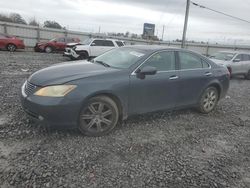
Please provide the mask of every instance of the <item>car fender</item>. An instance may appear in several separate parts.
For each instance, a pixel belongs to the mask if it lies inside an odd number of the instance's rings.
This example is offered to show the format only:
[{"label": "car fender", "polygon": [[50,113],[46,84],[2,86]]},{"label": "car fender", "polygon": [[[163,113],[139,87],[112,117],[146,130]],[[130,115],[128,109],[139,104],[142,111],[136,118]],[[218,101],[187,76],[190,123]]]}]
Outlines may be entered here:
[{"label": "car fender", "polygon": [[84,107],[89,99],[96,96],[104,95],[109,97],[116,102],[117,105],[119,109],[120,115],[122,115],[122,119],[124,120],[127,119],[128,115],[128,102],[127,100],[129,99],[122,100],[122,97],[118,94],[120,93],[114,93],[114,91],[108,90],[102,90],[92,93],[86,97],[84,99],[82,102],[82,107]]}]

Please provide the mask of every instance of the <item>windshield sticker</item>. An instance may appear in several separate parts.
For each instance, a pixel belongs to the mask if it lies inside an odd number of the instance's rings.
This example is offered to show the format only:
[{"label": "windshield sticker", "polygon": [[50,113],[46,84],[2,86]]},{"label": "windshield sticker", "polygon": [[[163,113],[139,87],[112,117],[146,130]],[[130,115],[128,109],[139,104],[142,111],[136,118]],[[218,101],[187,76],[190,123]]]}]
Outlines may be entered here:
[{"label": "windshield sticker", "polygon": [[141,57],[145,55],[145,54],[134,51],[131,51],[130,54],[136,56],[137,57]]}]

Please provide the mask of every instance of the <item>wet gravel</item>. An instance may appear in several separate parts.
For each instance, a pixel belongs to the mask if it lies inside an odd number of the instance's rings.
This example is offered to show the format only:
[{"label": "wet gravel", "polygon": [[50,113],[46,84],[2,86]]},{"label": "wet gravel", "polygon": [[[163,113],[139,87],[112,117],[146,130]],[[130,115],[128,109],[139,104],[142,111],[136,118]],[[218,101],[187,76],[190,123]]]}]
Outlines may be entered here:
[{"label": "wet gravel", "polygon": [[185,110],[170,112],[162,112],[132,117],[120,125],[109,135],[96,138],[85,137],[76,130],[55,130],[47,129],[29,120],[21,108],[19,98],[20,87],[26,78],[34,71],[52,64],[65,61],[61,54],[48,54],[25,52],[8,53],[1,51],[0,56],[0,172],[0,187],[99,187],[212,187],[250,187],[250,82],[241,78],[233,78],[227,97],[221,101],[215,111],[207,115],[200,114],[194,110]]}]

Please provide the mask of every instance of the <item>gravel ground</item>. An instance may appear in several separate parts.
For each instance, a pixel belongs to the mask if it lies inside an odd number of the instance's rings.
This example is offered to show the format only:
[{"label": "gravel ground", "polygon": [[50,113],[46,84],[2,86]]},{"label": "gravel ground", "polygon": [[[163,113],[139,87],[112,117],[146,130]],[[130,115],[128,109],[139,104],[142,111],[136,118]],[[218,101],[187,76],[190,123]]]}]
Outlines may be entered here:
[{"label": "gravel ground", "polygon": [[61,54],[46,54],[23,52],[10,53],[6,52],[0,52],[0,102],[1,106],[0,111],[0,187],[128,187],[240,187],[250,187],[250,82],[241,78],[232,78],[230,89],[226,98],[221,100],[216,110],[208,115],[202,115],[193,110],[185,110],[170,112],[162,112],[132,117],[119,126],[109,135],[96,138],[85,137],[76,130],[69,131],[63,130],[49,130],[30,121],[20,107],[19,95],[20,87],[26,78],[34,71],[52,64],[65,61]]}]

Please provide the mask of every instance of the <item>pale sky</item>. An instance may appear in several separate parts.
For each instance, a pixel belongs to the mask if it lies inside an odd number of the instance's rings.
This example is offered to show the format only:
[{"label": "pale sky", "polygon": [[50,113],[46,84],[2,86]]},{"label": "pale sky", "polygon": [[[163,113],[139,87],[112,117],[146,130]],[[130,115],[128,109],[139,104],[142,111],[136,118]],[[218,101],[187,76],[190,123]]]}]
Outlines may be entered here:
[{"label": "pale sky", "polygon": [[[156,34],[161,38],[163,24],[165,28],[164,40],[181,39],[185,12],[186,0],[0,0],[0,12],[7,14],[14,12],[20,13],[27,21],[34,16],[38,21],[42,23],[46,20],[55,20],[68,29],[86,32],[98,32],[99,26],[101,27],[101,32],[124,32],[128,31],[133,33],[142,34],[143,26],[144,22],[156,24]],[[211,42],[216,41],[223,43],[250,44],[250,24],[246,23],[203,9],[191,5],[187,37],[188,40],[207,41]],[[250,0],[192,0],[203,5],[250,21]]]}]

